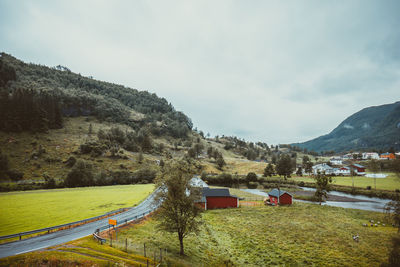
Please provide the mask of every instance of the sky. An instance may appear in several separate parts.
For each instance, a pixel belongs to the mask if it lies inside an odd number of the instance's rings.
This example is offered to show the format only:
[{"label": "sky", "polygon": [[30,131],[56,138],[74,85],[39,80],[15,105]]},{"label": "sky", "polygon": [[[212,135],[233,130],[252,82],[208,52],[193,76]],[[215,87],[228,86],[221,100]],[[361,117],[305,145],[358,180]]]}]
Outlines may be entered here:
[{"label": "sky", "polygon": [[98,79],[152,92],[166,99],[192,119],[195,127],[212,135],[233,135],[252,141],[261,141],[270,144],[301,142],[329,133],[344,119],[365,107],[392,103],[400,100],[400,1],[395,0],[281,1],[209,0],[197,1],[184,0],[156,1],[51,1],[26,1],[0,0],[0,50],[27,62],[50,66],[63,65],[75,72]]}]

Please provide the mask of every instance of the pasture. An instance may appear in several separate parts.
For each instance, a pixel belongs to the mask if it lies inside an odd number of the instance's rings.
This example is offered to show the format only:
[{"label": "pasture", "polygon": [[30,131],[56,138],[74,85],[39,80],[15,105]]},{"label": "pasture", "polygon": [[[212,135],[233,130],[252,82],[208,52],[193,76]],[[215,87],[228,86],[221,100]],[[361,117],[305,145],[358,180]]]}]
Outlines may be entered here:
[{"label": "pasture", "polygon": [[0,235],[4,235],[43,228],[71,222],[97,216],[121,208],[134,206],[147,197],[154,189],[154,184],[146,184],[142,185],[126,185],[95,187],[43,190],[18,192],[0,193]]},{"label": "pasture", "polygon": [[[345,266],[378,266],[387,260],[390,247],[390,238],[398,231],[390,225],[374,227],[365,227],[361,225],[372,219],[376,221],[384,221],[384,216],[380,213],[300,203],[286,207],[273,207],[269,206],[255,207],[244,207],[236,209],[210,210],[203,213],[204,222],[199,233],[190,235],[184,240],[186,256],[182,258],[178,256],[179,252],[179,243],[176,235],[157,231],[157,220],[151,218],[132,227],[119,231],[120,249],[124,248],[125,238],[134,249],[142,247],[145,241],[146,246],[166,248],[169,252],[169,261],[171,265],[211,266],[219,266],[231,264],[241,266]],[[355,242],[351,237],[357,233],[361,241]]]},{"label": "pasture", "polygon": [[[400,188],[400,177],[393,173],[385,173],[389,175],[385,178],[377,178],[376,181],[376,189],[389,190],[393,191]],[[375,179],[362,176],[354,176],[354,187],[365,188],[370,185],[373,190],[375,187],[374,181]],[[341,176],[333,177],[333,184],[348,186],[352,186],[352,177]],[[297,181],[312,182],[316,182],[312,177],[308,177],[302,176],[304,177],[297,177],[291,178]]]}]

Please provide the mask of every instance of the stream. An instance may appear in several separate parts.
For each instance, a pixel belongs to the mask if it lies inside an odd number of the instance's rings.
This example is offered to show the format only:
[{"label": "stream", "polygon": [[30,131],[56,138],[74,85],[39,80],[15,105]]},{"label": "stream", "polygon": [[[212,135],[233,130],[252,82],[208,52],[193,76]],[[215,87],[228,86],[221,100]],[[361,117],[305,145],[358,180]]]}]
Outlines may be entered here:
[{"label": "stream", "polygon": [[[364,210],[382,212],[386,204],[392,200],[388,199],[384,199],[373,197],[369,197],[362,195],[354,195],[346,193],[335,191],[331,191],[327,194],[329,195],[354,199],[350,202],[344,201],[332,201],[326,200],[328,201],[322,203],[322,205],[334,206],[337,207],[357,209]],[[268,196],[267,193],[258,189],[240,189],[240,190],[251,193],[257,195],[264,196]],[[295,199],[293,201],[300,202],[318,204],[320,203],[316,202],[308,201]],[[302,190],[307,191],[315,191],[315,188],[301,187]]]}]

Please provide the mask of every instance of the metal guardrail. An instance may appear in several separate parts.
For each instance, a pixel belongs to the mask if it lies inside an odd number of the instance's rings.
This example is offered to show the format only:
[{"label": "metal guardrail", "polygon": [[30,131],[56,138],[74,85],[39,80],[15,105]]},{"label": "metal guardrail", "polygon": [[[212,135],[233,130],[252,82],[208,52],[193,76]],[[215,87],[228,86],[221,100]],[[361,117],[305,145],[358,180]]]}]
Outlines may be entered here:
[{"label": "metal guardrail", "polygon": [[[150,210],[146,212],[139,215],[133,216],[127,219],[122,220],[118,220],[117,223],[116,227],[118,227],[133,221],[135,221],[144,217],[155,211],[158,207],[155,207]],[[97,229],[95,233],[98,233],[109,228],[109,225],[105,225]]]},{"label": "metal guardrail", "polygon": [[22,236],[34,234],[44,232],[49,232],[53,230],[74,225],[78,224],[85,223],[102,218],[103,217],[111,216],[111,215],[125,211],[128,208],[122,208],[115,211],[113,211],[94,217],[82,220],[64,224],[45,228],[30,231],[22,232],[15,234],[0,236],[0,240],[8,239],[12,238],[19,237],[19,240],[22,240]]}]

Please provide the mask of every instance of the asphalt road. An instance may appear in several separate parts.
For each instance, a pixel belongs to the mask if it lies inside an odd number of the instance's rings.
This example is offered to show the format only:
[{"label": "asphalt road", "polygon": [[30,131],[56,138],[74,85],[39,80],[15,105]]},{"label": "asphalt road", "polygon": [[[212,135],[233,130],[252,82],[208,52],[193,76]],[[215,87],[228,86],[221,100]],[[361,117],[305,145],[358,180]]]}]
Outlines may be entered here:
[{"label": "asphalt road", "polygon": [[41,249],[60,244],[84,237],[92,234],[99,228],[108,225],[108,219],[116,219],[119,224],[136,216],[140,219],[146,212],[146,214],[152,211],[155,207],[153,202],[154,198],[154,193],[137,206],[132,208],[125,212],[97,221],[86,224],[73,228],[59,231],[31,238],[24,239],[15,242],[0,244],[0,258],[16,255]]}]

